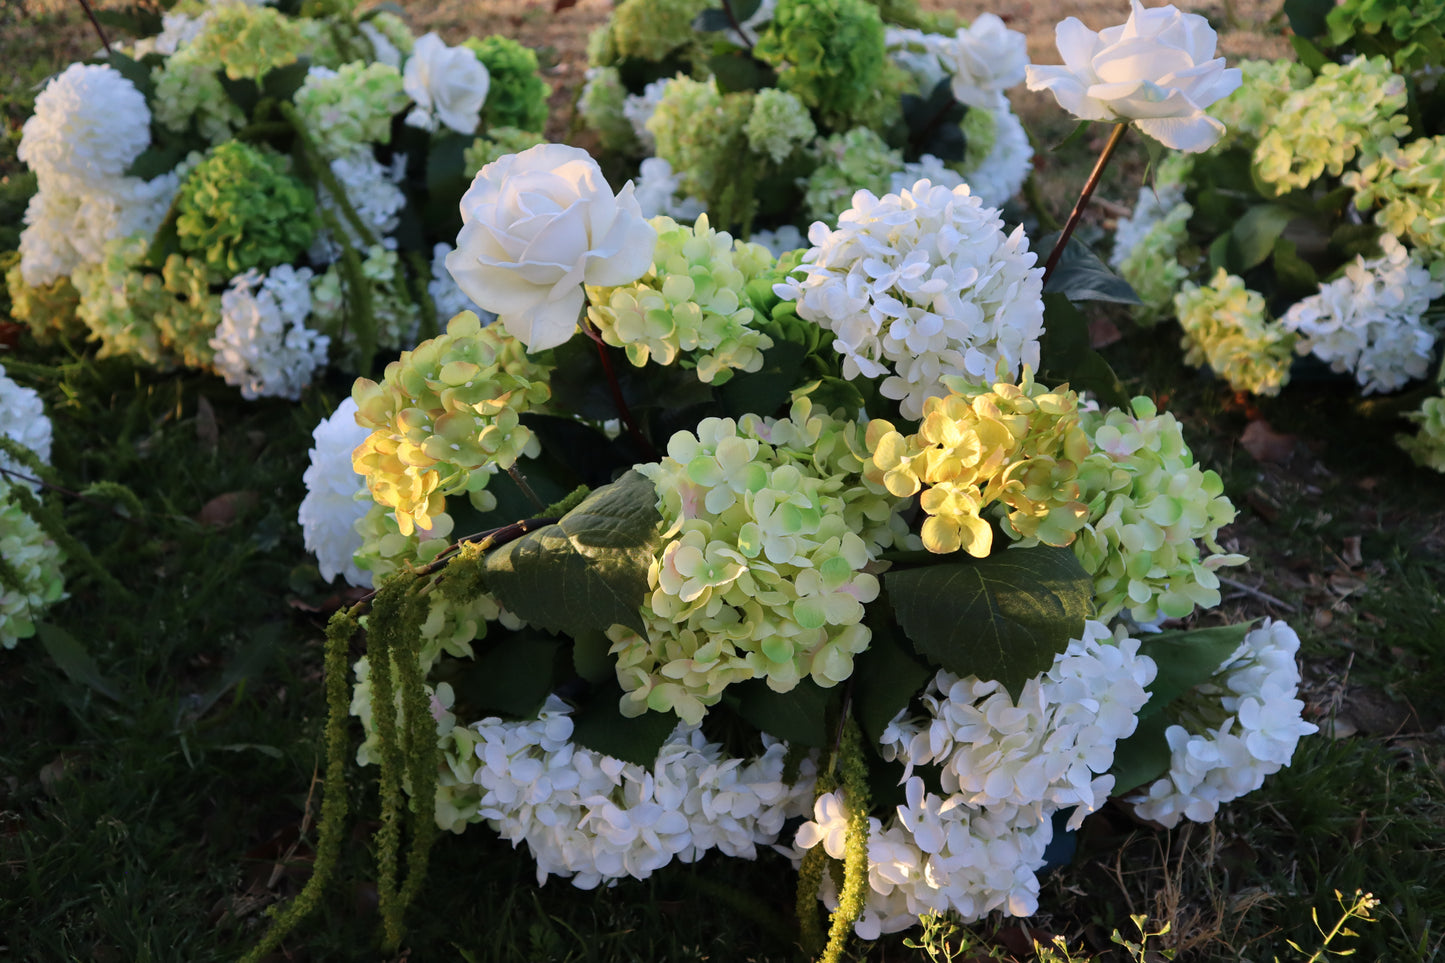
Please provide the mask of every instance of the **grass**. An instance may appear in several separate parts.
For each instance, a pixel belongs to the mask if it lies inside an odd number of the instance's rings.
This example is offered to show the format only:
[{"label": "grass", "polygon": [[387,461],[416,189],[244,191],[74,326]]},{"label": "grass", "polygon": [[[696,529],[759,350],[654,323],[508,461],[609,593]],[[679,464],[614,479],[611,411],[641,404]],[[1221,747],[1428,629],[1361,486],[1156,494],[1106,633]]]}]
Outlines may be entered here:
[{"label": "grass", "polygon": [[[294,520],[312,427],[348,389],[340,379],[313,388],[300,403],[247,402],[211,378],[136,371],[126,364],[22,341],[10,374],[43,393],[56,430],[54,463],[74,490],[105,479],[129,486],[146,511],[124,518],[104,499],[56,498],[70,527],[126,589],[118,595],[72,568],[68,600],[55,608],[49,622],[89,658],[61,665],[36,639],[0,656],[0,960],[231,961],[257,942],[266,907],[295,894],[306,878],[317,802],[322,625],[330,591],[307,561]],[[1158,832],[1114,807],[1087,823],[1073,864],[1045,877],[1040,917],[972,927],[975,942],[1004,959],[1032,959],[1031,942],[1063,938],[1076,959],[1134,959],[1111,935],[1135,938],[1134,914],[1148,918],[1149,948],[1208,963],[1310,959],[1341,912],[1334,893],[1374,892],[1382,905],[1328,949],[1355,949],[1357,960],[1424,961],[1444,958],[1445,889],[1437,884],[1445,843],[1441,689],[1445,682],[1445,500],[1437,475],[1415,468],[1388,440],[1399,424],[1360,408],[1348,387],[1329,382],[1291,387],[1280,400],[1246,401],[1182,364],[1173,329],[1138,331],[1111,315],[1128,336],[1105,352],[1133,390],[1157,397],[1182,420],[1200,461],[1219,470],[1241,515],[1225,536],[1254,558],[1221,609],[1228,620],[1285,615],[1303,637],[1309,710],[1327,734],[1304,740],[1293,764],[1211,824]],[[590,893],[556,880],[538,888],[530,859],[479,827],[439,844],[423,896],[411,915],[405,957],[413,960],[532,961],[790,960],[791,871],[772,853],[753,864],[712,858]],[[337,885],[275,960],[374,960],[377,919],[371,874],[372,772],[352,771],[353,827]],[[34,20],[36,45],[12,56],[0,103],[7,131],[0,176],[20,177],[12,154],[35,81],[85,49],[72,14]],[[1296,440],[1287,459],[1257,461],[1240,443],[1248,423],[1260,419]],[[856,953],[875,962],[932,958],[896,936]],[[1051,174],[1089,167],[1086,150],[1075,146]]]}]

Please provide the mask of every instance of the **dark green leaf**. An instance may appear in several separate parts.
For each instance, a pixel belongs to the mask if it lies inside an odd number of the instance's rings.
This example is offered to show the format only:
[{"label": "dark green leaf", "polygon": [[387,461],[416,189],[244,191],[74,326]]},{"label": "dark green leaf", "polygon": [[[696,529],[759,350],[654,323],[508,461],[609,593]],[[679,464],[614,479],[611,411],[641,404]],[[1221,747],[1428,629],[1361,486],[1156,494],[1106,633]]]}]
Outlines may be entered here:
[{"label": "dark green leaf", "polygon": [[117,685],[102,675],[89,653],[71,634],[56,626],[44,622],[36,624],[36,633],[40,642],[57,666],[71,681],[84,686],[118,703],[123,702],[123,696]]},{"label": "dark green leaf", "polygon": [[1068,382],[1074,389],[1091,391],[1104,402],[1115,407],[1125,407],[1130,397],[1122,383],[1104,358],[1090,346],[1087,318],[1063,293],[1044,294],[1045,312],[1045,329],[1041,344],[1041,370],[1050,382]]},{"label": "dark green leaf", "polygon": [[1117,744],[1110,773],[1115,776],[1114,795],[1118,796],[1145,785],[1168,772],[1172,755],[1165,738],[1165,732],[1169,724],[1167,717],[1159,715],[1151,717],[1140,717],[1134,734]]},{"label": "dark green leaf", "polygon": [[1312,72],[1318,73],[1322,67],[1329,63],[1329,58],[1321,51],[1317,45],[1304,37],[1297,34],[1290,37],[1290,42],[1300,63],[1306,67]]},{"label": "dark green leaf", "polygon": [[561,520],[500,547],[486,558],[486,583],[505,607],[523,620],[546,629],[575,635],[591,629],[604,630],[614,624],[623,624],[642,634],[647,631],[639,610],[648,591],[648,569],[658,545],[656,495],[651,481],[631,470],[615,482],[598,489]]},{"label": "dark green leaf", "polygon": [[268,623],[257,630],[242,650],[229,661],[216,684],[194,701],[185,705],[185,720],[177,719],[178,726],[184,721],[193,723],[203,717],[232,688],[242,691],[248,681],[260,677],[280,644],[281,635],[278,623]]},{"label": "dark green leaf", "polygon": [[923,687],[932,676],[934,671],[913,657],[904,644],[891,620],[876,618],[869,620],[873,627],[873,637],[867,650],[855,658],[855,670],[852,678],[854,703],[858,720],[869,743],[876,744],[885,727]]},{"label": "dark green leaf", "polygon": [[831,734],[828,729],[830,712],[841,697],[840,688],[823,689],[809,679],[805,679],[789,692],[779,693],[769,688],[764,680],[755,679],[729,686],[730,701],[738,715],[761,731],[797,745],[821,747],[829,742]]},{"label": "dark green leaf", "polygon": [[1081,120],[1067,136],[1057,144],[1050,148],[1050,152],[1058,152],[1080,140],[1092,122],[1087,120]]},{"label": "dark green leaf", "polygon": [[272,69],[263,76],[261,82],[261,90],[267,96],[282,101],[289,101],[305,80],[311,65],[308,58],[303,57],[291,63]]},{"label": "dark green leaf", "polygon": [[218,70],[216,75],[223,89],[231,101],[247,116],[251,116],[260,100],[260,89],[255,80],[248,78],[232,79],[222,70]]},{"label": "dark green leaf", "polygon": [[586,703],[573,714],[573,740],[578,744],[621,760],[650,768],[654,765],[659,750],[680,720],[672,713],[648,711],[637,717],[624,717],[618,706],[623,694],[619,685],[614,681],[595,689]]},{"label": "dark green leaf", "polygon": [[1310,38],[1323,35],[1326,31],[1328,14],[1336,6],[1336,0],[1284,0],[1283,11],[1288,18],[1291,31],[1299,37]]},{"label": "dark green leaf", "polygon": [[744,52],[737,52],[715,55],[707,63],[722,93],[756,90],[772,86],[776,81],[776,74],[768,65]]},{"label": "dark green leaf", "polygon": [[594,630],[577,634],[573,642],[573,666],[578,675],[589,682],[596,684],[601,684],[614,677],[615,664],[610,654],[611,642],[603,632]]},{"label": "dark green leaf", "polygon": [[1335,229],[1329,240],[1329,250],[1343,261],[1357,256],[1376,257],[1380,255],[1379,239],[1383,229],[1372,223],[1358,224],[1344,223]]},{"label": "dark green leaf", "polygon": [[761,5],[761,0],[722,0],[729,7],[733,16],[739,23],[743,23],[756,14]]},{"label": "dark green leaf", "polygon": [[1082,633],[1085,619],[1092,613],[1092,581],[1069,548],[1039,547],[1001,551],[989,557],[885,573],[883,582],[896,617],[918,652],[956,675],[998,680],[1016,699],[1027,681],[1050,667],[1056,654]]},{"label": "dark green leaf", "polygon": [[1296,214],[1286,206],[1275,204],[1260,204],[1249,209],[1236,223],[1230,234],[1228,253],[1232,273],[1242,273],[1262,263],[1272,252],[1276,241]]},{"label": "dark green leaf", "polygon": [[153,91],[150,69],[137,61],[112,48],[108,60],[109,64],[134,85],[149,100]]},{"label": "dark green leaf", "polygon": [[561,640],[538,635],[530,636],[519,633],[504,642],[479,653],[466,677],[469,684],[466,699],[469,705],[518,718],[531,718],[560,681],[555,670],[558,653],[562,646]]},{"label": "dark green leaf", "polygon": [[1209,273],[1214,274],[1221,268],[1228,269],[1231,236],[1228,232],[1218,235],[1211,243],[1208,250]]},{"label": "dark green leaf", "polygon": [[[1088,246],[1075,238],[1065,247],[1044,291],[1066,295],[1072,301],[1104,301],[1126,304],[1140,304],[1140,300],[1128,282],[1109,269]],[[1051,251],[1059,235],[1055,233],[1042,238],[1037,248],[1038,252]]]},{"label": "dark green leaf", "polygon": [[774,346],[764,352],[763,365],[758,371],[736,375],[719,388],[719,396],[727,416],[735,418],[749,412],[770,417],[788,401],[790,392],[799,385],[803,362],[806,357],[806,348],[796,342],[775,340]]},{"label": "dark green leaf", "polygon": [[1296,245],[1291,241],[1281,238],[1275,242],[1272,265],[1278,284],[1280,294],[1291,303],[1316,292],[1319,286],[1319,277],[1311,265],[1298,256]]},{"label": "dark green leaf", "polygon": [[125,171],[126,176],[135,177],[144,180],[150,180],[172,171],[185,155],[181,151],[171,148],[152,146],[141,152]]},{"label": "dark green leaf", "polygon": [[703,11],[696,16],[692,22],[692,26],[697,32],[709,33],[730,30],[732,26],[731,21],[725,11],[719,8],[710,8]]},{"label": "dark green leaf", "polygon": [[1140,653],[1153,659],[1158,667],[1158,675],[1149,687],[1150,697],[1140,714],[1141,718],[1160,714],[1174,700],[1197,685],[1208,680],[1225,660],[1237,649],[1252,626],[1253,622],[1237,625],[1145,635],[1141,638]]}]

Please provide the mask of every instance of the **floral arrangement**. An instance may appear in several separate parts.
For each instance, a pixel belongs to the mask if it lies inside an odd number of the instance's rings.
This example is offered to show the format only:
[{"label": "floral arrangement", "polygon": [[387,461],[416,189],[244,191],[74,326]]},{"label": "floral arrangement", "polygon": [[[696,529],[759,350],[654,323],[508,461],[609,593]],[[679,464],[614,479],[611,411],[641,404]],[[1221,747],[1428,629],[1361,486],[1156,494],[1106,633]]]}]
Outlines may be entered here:
[{"label": "floral arrangement", "polygon": [[[1143,324],[1177,316],[1189,362],[1208,366],[1236,390],[1272,396],[1309,368],[1349,376],[1362,394],[1392,393],[1438,379],[1439,302],[1445,291],[1445,245],[1438,190],[1445,152],[1439,124],[1445,104],[1434,89],[1444,47],[1424,29],[1417,42],[1392,41],[1379,22],[1413,18],[1412,5],[1348,2],[1320,14],[1320,39],[1330,56],[1308,40],[1307,22],[1296,23],[1299,62],[1244,62],[1241,88],[1210,106],[1208,116],[1229,130],[1205,152],[1170,157],[1158,166],[1153,184],[1142,188],[1132,217],[1120,222],[1111,260],[1142,299],[1135,316]],[[1431,410],[1442,402],[1431,397],[1411,417],[1423,426],[1417,436],[1399,439],[1421,464],[1444,465],[1445,437],[1432,429]],[[1401,405],[1405,410],[1438,390],[1427,384]]]},{"label": "floral arrangement", "polygon": [[[464,226],[446,265],[462,290],[497,321],[466,313],[388,366],[317,428],[300,520],[322,572],[374,590],[328,627],[328,781],[314,881],[253,955],[259,956],[312,906],[341,845],[348,714],[366,730],[357,760],[379,765],[384,815],[377,842],[385,941],[397,946],[435,834],[483,823],[533,854],[539,882],[557,874],[584,888],[648,875],[671,861],[779,849],[795,863],[804,946],[836,960],[847,937],[901,930],[929,912],[1033,914],[1048,841],[1116,797],[1159,824],[1205,819],[1288,763],[1303,734],[1295,633],[1283,622],[1183,629],[1177,623],[1220,605],[1219,569],[1246,562],[1219,541],[1234,512],[1217,474],[1197,465],[1178,422],[1043,337],[1081,319],[1069,300],[1120,286],[1082,253],[1061,261],[1062,242],[1042,269],[1026,235],[964,185],[918,179],[891,193],[862,190],[808,233],[809,247],[780,254],[697,221],[646,215],[634,184],[615,193],[584,151],[542,144],[483,166],[461,202]],[[1135,38],[1135,63],[1163,69],[1074,106],[1140,129],[1198,152],[1224,133],[1202,110],[1232,86],[1201,17],[1136,6],[1128,24],[1088,39],[1067,23],[1059,29],[1066,68],[1030,68],[1031,80],[1070,99],[1069,68],[1109,76],[1111,50]],[[679,29],[699,11],[652,5],[633,27]],[[1195,58],[1184,89],[1168,86],[1172,44]],[[364,626],[366,657],[348,667],[350,637]],[[783,43],[791,14],[775,11],[772,42]],[[825,69],[811,84],[846,83]],[[833,911],[825,934],[817,904]]]},{"label": "floral arrangement", "polygon": [[65,597],[65,581],[62,569],[66,554],[44,526],[44,513],[35,511],[40,480],[33,474],[34,466],[49,465],[53,429],[38,393],[11,380],[0,365],[0,410],[6,413],[5,423],[0,426],[0,647],[8,649],[36,633],[36,620],[47,607]]},{"label": "floral arrangement", "polygon": [[497,156],[540,141],[548,92],[533,52],[499,36],[449,46],[433,33],[417,39],[392,12],[356,10],[347,2],[272,7],[231,0],[183,0],[132,25],[144,38],[95,62],[73,64],[45,85],[23,130],[18,155],[35,173],[38,186],[26,212],[17,261],[6,274],[14,315],[43,340],[57,337],[98,342],[100,354],[130,357],[146,365],[213,370],[248,396],[295,397],[327,362],[366,373],[377,351],[393,352],[437,332],[436,320],[472,306],[442,267],[457,228],[456,205],[471,171]]},{"label": "floral arrangement", "polygon": [[1004,92],[1022,81],[1027,60],[1024,37],[990,13],[963,27],[951,13],[923,13],[908,3],[872,4],[862,0],[678,0],[625,0],[589,41],[589,69],[578,107],[608,152],[640,164],[635,190],[644,213],[689,221],[705,210],[715,225],[784,253],[803,240],[798,226],[821,220],[831,226],[856,189],[867,188],[877,195],[899,191],[923,177],[948,188],[966,182],[988,205],[999,206],[1019,191],[1031,168],[1032,147]]}]

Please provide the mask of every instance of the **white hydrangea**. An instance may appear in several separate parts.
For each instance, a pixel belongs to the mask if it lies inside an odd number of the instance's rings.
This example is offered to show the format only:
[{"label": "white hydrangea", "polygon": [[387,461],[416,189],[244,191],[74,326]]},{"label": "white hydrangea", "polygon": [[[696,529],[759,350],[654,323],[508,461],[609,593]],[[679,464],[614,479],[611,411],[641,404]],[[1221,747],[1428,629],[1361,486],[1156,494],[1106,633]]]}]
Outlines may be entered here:
[{"label": "white hydrangea", "polygon": [[1318,732],[1317,726],[1302,720],[1303,703],[1297,697],[1300,675],[1295,661],[1300,639],[1287,623],[1268,620],[1247,634],[1241,646],[1217,669],[1213,680],[1184,697],[1192,702],[1188,711],[1197,719],[1209,713],[1222,718],[1216,725],[1172,725],[1165,731],[1172,758],[1168,775],[1155,781],[1141,794],[1130,797],[1138,815],[1172,828],[1183,817],[1200,822],[1212,821],[1221,805],[1261,787],[1265,778],[1290,763],[1300,737]]},{"label": "white hydrangea", "polygon": [[968,107],[989,110],[1007,109],[1008,102],[1003,91],[1024,81],[1028,63],[1027,38],[1023,33],[1009,29],[997,15],[983,12],[968,27],[959,29],[954,37],[933,36],[929,38],[930,45],[950,78],[954,98]]},{"label": "white hydrangea", "polygon": [[1181,183],[1160,183],[1141,185],[1132,214],[1117,221],[1113,248],[1108,261],[1112,267],[1119,268],[1157,224],[1161,223],[1169,214],[1185,201],[1185,185]]},{"label": "white hydrangea", "polygon": [[364,541],[355,526],[371,507],[364,478],[353,471],[351,459],[353,450],[369,435],[369,430],[355,424],[357,404],[349,395],[328,418],[322,420],[313,431],[314,444],[309,453],[309,465],[303,475],[307,493],[299,506],[298,522],[302,528],[305,547],[315,555],[322,578],[330,581],[340,574],[353,586],[372,587],[372,575],[357,565],[353,556]]},{"label": "white hydrangea", "polygon": [[496,315],[479,307],[461,290],[446,267],[445,258],[455,248],[451,244],[440,242],[434,246],[431,267],[432,277],[428,284],[428,291],[433,301],[439,324],[465,311],[471,311],[477,314],[485,325],[496,319]]},{"label": "white hydrangea", "polygon": [[679,222],[692,223],[706,210],[703,202],[693,197],[678,197],[682,179],[673,172],[670,162],[661,157],[650,157],[641,162],[638,177],[633,180],[634,191],[642,216],[649,219],[661,215],[669,217]]},{"label": "white hydrangea", "polygon": [[987,142],[987,150],[979,150],[975,140],[970,140],[961,167],[962,177],[973,193],[989,206],[1001,206],[1019,192],[1032,169],[1033,149],[1021,120],[1005,106],[991,111],[974,108],[964,122],[965,130],[981,121],[973,115],[986,115],[990,120],[992,137]]},{"label": "white hydrangea", "polygon": [[[406,207],[406,196],[391,176],[391,171],[374,157],[369,148],[359,148],[331,161],[329,165],[348,201],[362,223],[371,233],[373,238],[394,244],[388,236],[395,230],[400,221],[400,212]],[[351,244],[356,247],[363,241],[325,185],[321,184],[318,191],[318,201],[322,209],[330,213],[341,226]],[[322,230],[316,237],[309,252],[312,261],[320,265],[334,262],[341,255],[341,247],[328,231]]]},{"label": "white hydrangea", "polygon": [[131,163],[149,146],[151,114],[140,91],[113,66],[74,64],[50,81],[36,98],[34,114],[25,122],[17,156],[33,170],[42,182],[51,177],[67,177],[82,181],[122,176]]},{"label": "white hydrangea", "polygon": [[[45,464],[50,464],[52,437],[52,425],[44,410],[43,401],[35,390],[21,385],[10,379],[0,364],[0,434],[32,452]],[[0,469],[16,472],[29,476],[30,472],[5,453],[0,451]],[[0,478],[0,492],[9,484],[16,483],[14,478]]]},{"label": "white hydrangea", "polygon": [[987,207],[963,185],[952,190],[921,180],[910,189],[879,198],[864,190],[854,194],[852,207],[841,214],[836,231],[816,222],[808,232],[812,246],[799,270],[805,275],[774,286],[779,297],[796,301],[799,316],[829,329],[835,336],[832,346],[843,355],[845,378],[882,377],[881,394],[899,401],[904,418],[920,418],[924,399],[943,395],[942,376],[953,375],[975,384],[992,383],[1001,364],[1011,378],[1025,365],[1037,368],[1043,327],[1042,274],[1021,227],[1006,236],[998,210]]},{"label": "white hydrangea", "polygon": [[329,337],[307,328],[305,322],[311,308],[310,269],[279,265],[263,278],[255,268],[233,279],[230,287],[222,296],[222,319],[209,343],[215,353],[214,366],[229,384],[239,386],[247,399],[269,396],[297,399],[315,370],[326,363]]},{"label": "white hydrangea", "polygon": [[764,753],[750,760],[727,757],[719,745],[708,742],[697,727],[680,725],[664,744],[651,768],[624,762],[572,743],[571,707],[551,695],[535,721],[518,722],[489,718],[471,725],[468,738],[475,743],[475,784],[482,789],[480,812],[492,828],[515,845],[525,841],[535,860],[539,885],[552,875],[570,878],[577,888],[587,889],[628,876],[642,880],[675,859],[692,863],[713,848],[733,857],[754,858],[758,846],[774,844],[787,818],[805,813],[812,796],[813,766],[805,761],[799,779],[790,785],[782,780],[786,745],[764,735]]},{"label": "white hydrangea", "polygon": [[932,91],[939,81],[944,80],[949,74],[939,56],[939,45],[948,43],[950,38],[942,35],[925,33],[920,29],[886,26],[885,31],[885,49],[891,61],[912,75],[919,91],[925,96]]},{"label": "white hydrangea", "polygon": [[769,250],[775,258],[781,258],[784,254],[806,247],[806,241],[802,231],[794,225],[784,225],[779,228],[753,231],[748,242],[761,245]]},{"label": "white hydrangea", "polygon": [[132,57],[138,60],[152,52],[168,57],[189,44],[203,33],[211,18],[211,11],[205,10],[195,16],[182,12],[170,11],[162,14],[162,31],[157,35],[137,40],[133,47]]},{"label": "white hydrangea", "polygon": [[931,154],[923,154],[915,161],[905,163],[904,167],[890,175],[890,191],[898,193],[908,189],[920,180],[927,180],[932,184],[952,190],[965,182],[964,178],[939,158]]},{"label": "white hydrangea", "polygon": [[1424,377],[1430,369],[1437,332],[1423,317],[1431,302],[1445,292],[1445,287],[1393,235],[1381,236],[1382,256],[1370,260],[1358,255],[1339,278],[1321,286],[1319,292],[1294,304],[1279,321],[1284,327],[1301,335],[1295,349],[1301,354],[1313,354],[1339,372],[1352,372],[1365,394],[1394,391],[1411,380]]},{"label": "white hydrangea", "polygon": [[647,84],[641,94],[628,94],[622,104],[622,114],[631,125],[635,134],[645,151],[650,154],[656,150],[656,137],[646,126],[666,93],[670,78],[663,78]]}]

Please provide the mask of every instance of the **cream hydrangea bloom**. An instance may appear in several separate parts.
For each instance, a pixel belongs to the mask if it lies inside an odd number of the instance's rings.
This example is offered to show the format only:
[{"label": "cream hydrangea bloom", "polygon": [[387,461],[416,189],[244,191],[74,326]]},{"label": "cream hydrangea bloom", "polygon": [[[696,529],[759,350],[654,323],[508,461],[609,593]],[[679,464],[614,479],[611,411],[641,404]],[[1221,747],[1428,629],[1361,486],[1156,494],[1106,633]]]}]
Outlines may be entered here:
[{"label": "cream hydrangea bloom", "polygon": [[1096,33],[1071,16],[1056,28],[1056,41],[1064,66],[1027,66],[1027,82],[1029,90],[1050,90],[1063,108],[1083,120],[1132,121],[1143,133],[1172,148],[1192,153],[1207,150],[1224,134],[1225,127],[1204,110],[1239,87],[1242,81],[1240,69],[1224,67],[1225,59],[1214,57],[1217,36],[1204,17],[1179,11],[1173,4],[1148,10],[1137,0],[1131,0],[1131,14],[1126,23]]},{"label": "cream hydrangea bloom", "polygon": [[352,585],[366,587],[372,584],[372,576],[356,564],[354,556],[364,540],[355,525],[373,504],[365,495],[365,479],[354,471],[351,462],[353,450],[371,433],[367,428],[357,425],[355,418],[358,407],[354,399],[348,397],[341,402],[331,416],[321,421],[313,431],[314,444],[309,453],[309,465],[302,477],[308,491],[299,506],[297,519],[302,528],[305,547],[315,555],[322,577],[328,581],[340,574]]}]

